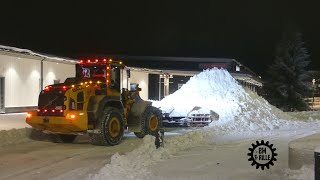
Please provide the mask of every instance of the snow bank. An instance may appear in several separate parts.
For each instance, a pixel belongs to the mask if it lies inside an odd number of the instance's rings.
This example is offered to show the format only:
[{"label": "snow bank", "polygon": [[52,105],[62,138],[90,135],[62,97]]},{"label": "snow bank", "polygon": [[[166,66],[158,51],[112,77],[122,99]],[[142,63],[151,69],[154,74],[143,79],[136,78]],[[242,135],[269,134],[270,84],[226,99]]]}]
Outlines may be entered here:
[{"label": "snow bank", "polygon": [[25,142],[29,142],[33,140],[46,141],[48,141],[50,137],[48,136],[50,135],[41,132],[41,131],[31,128],[20,128],[22,129],[18,129],[2,130],[0,132],[0,147],[2,147],[8,145],[21,143]]},{"label": "snow bank", "polygon": [[204,131],[191,131],[188,133],[180,136],[176,136],[165,140],[165,148],[156,149],[154,144],[154,140],[155,140],[153,136],[147,136],[143,139],[144,143],[139,147],[131,152],[124,155],[120,155],[117,153],[112,156],[110,164],[106,164],[99,172],[98,174],[89,176],[89,179],[99,180],[106,179],[128,180],[139,179],[150,179],[152,175],[148,168],[151,165],[159,161],[170,158],[174,154],[180,151],[193,147],[197,145],[208,143],[208,140],[212,139],[211,137],[211,133]]},{"label": "snow bank", "polygon": [[22,129],[1,130],[0,133],[0,147],[3,146],[11,144],[13,144],[30,141],[30,139],[29,137],[32,131],[32,129],[30,128],[24,128]]},{"label": "snow bank", "polygon": [[249,130],[253,131],[260,130],[269,130],[277,128],[282,124],[287,123],[278,119],[291,119],[285,113],[271,105],[264,99],[249,90],[246,91],[226,70],[214,68],[216,69],[206,70],[193,77],[180,89],[174,93],[168,96],[161,101],[153,102],[154,106],[158,107],[165,112],[170,113],[170,116],[177,117],[185,117],[196,106],[202,107],[202,109],[198,110],[198,113],[207,113],[211,110],[219,114],[220,117],[218,121],[215,121],[210,124],[211,127],[219,128],[223,131],[236,130],[241,131],[245,131]]},{"label": "snow bank", "polygon": [[287,179],[300,180],[312,180],[316,179],[314,177],[314,166],[304,166],[299,170],[295,170],[285,169],[284,176],[289,178]]},{"label": "snow bank", "polygon": [[289,112],[288,114],[296,119],[301,120],[320,120],[320,111],[303,111],[301,112]]}]

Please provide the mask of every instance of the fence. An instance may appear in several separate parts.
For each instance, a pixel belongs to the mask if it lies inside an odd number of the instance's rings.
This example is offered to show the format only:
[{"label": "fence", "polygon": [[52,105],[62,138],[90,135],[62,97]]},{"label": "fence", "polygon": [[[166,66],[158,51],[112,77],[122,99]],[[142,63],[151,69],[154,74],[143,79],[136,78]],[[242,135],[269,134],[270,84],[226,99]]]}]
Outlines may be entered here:
[{"label": "fence", "polygon": [[307,98],[306,101],[307,101],[309,105],[312,110],[320,110],[320,97],[314,97],[310,98]]}]

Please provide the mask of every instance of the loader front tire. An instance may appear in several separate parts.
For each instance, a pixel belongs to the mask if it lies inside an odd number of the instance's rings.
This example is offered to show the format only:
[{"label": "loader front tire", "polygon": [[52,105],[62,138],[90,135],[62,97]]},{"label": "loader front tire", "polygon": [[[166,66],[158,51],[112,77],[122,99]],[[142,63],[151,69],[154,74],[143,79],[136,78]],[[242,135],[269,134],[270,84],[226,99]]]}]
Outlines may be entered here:
[{"label": "loader front tire", "polygon": [[134,133],[138,138],[142,138],[146,135],[153,135],[155,136],[158,132],[162,125],[162,115],[161,111],[157,108],[152,106],[148,106],[142,115],[141,124],[141,131],[139,132],[134,132]]},{"label": "loader front tire", "polygon": [[111,146],[119,144],[121,142],[124,132],[124,126],[123,117],[119,110],[116,108],[110,107],[106,107],[104,110],[102,115],[99,121],[99,123],[98,127],[100,131],[98,134],[91,133],[89,134],[91,141],[92,144],[102,146],[111,145]]}]

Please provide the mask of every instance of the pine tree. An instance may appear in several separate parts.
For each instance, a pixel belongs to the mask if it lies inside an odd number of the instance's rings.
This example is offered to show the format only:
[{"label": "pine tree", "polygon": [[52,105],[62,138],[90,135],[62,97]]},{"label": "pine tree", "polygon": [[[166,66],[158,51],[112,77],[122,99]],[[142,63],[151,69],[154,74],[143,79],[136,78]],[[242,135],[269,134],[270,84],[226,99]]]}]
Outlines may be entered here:
[{"label": "pine tree", "polygon": [[274,62],[269,68],[267,74],[266,82],[264,88],[266,96],[265,98],[272,104],[285,111],[291,111],[298,110],[300,111],[309,109],[308,104],[304,101],[304,97],[310,96],[311,91],[311,86],[307,80],[309,77],[310,72],[306,70],[307,67],[310,61],[308,61],[309,57],[307,50],[304,46],[304,42],[302,41],[301,34],[297,32],[288,32],[283,35],[282,39],[278,45],[276,49],[276,54]]}]

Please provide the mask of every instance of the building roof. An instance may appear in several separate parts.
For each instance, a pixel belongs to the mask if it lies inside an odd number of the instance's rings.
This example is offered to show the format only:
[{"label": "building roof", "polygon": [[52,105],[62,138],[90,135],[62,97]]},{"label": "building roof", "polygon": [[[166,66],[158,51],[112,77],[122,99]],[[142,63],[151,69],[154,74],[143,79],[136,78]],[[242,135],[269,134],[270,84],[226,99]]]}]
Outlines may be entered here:
[{"label": "building roof", "polygon": [[[167,61],[186,62],[208,62],[213,63],[211,62],[217,63],[221,63],[238,62],[234,59],[228,58],[208,58],[190,57],[174,57],[156,56],[119,56],[119,58],[130,61],[138,60],[143,61]],[[239,61],[238,63],[240,64]]]},{"label": "building roof", "polygon": [[71,63],[73,64],[78,63],[78,60],[73,59],[69,58],[59,57],[52,55],[42,53],[38,53],[27,49],[23,49],[14,47],[0,45],[0,53],[5,54],[9,54],[14,55],[12,54],[19,56],[25,56],[34,57],[37,59],[46,59],[46,61],[51,61],[65,63]]}]

